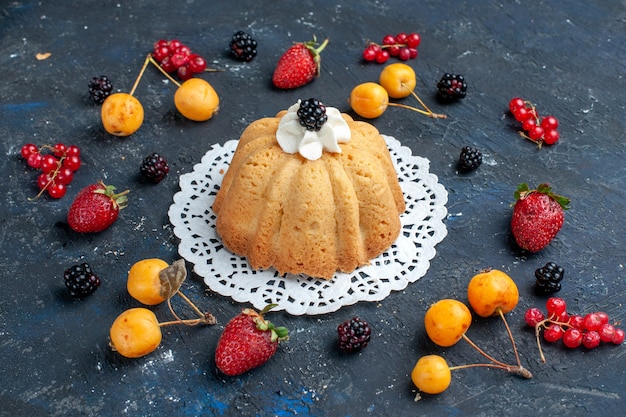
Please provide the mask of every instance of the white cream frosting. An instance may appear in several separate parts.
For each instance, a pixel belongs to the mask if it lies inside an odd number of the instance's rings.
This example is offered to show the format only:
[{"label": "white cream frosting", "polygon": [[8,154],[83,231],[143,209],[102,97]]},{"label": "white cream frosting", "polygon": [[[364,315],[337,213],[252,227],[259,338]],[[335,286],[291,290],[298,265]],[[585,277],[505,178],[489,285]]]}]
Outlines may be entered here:
[{"label": "white cream frosting", "polygon": [[292,154],[297,152],[306,159],[313,160],[319,159],[324,151],[337,153],[341,153],[340,143],[345,143],[349,142],[351,135],[350,129],[347,123],[343,118],[339,110],[333,107],[326,107],[326,114],[328,118],[319,131],[310,131],[301,125],[297,112],[300,106],[301,99],[290,107],[285,115],[280,120],[276,135],[277,140],[284,152]]}]

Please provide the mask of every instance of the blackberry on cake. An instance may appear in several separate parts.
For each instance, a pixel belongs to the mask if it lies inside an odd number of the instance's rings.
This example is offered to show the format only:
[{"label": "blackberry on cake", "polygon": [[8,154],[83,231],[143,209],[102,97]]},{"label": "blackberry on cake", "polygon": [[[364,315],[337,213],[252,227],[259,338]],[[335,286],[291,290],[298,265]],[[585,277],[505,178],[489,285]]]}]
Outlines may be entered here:
[{"label": "blackberry on cake", "polygon": [[310,131],[319,131],[329,117],[326,114],[326,107],[320,101],[313,98],[311,98],[301,102],[297,114],[300,120],[300,124]]}]

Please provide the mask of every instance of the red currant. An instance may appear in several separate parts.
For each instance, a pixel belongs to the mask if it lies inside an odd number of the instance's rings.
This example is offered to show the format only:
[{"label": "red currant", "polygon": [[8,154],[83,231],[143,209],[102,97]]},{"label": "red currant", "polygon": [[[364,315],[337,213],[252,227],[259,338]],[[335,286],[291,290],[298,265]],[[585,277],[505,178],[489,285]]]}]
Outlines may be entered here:
[{"label": "red currant", "polygon": [[557,130],[546,130],[544,133],[543,139],[544,143],[548,145],[552,145],[557,142],[560,138],[560,135]]},{"label": "red currant", "polygon": [[599,345],[601,341],[599,333],[596,331],[590,330],[592,331],[587,331],[583,334],[582,343],[583,346],[589,349],[593,349]]},{"label": "red currant", "polygon": [[23,145],[21,149],[21,154],[22,158],[27,159],[32,154],[38,153],[39,151],[38,147],[33,144],[29,143],[24,145]]},{"label": "red currant", "polygon": [[61,157],[66,154],[67,150],[67,146],[65,144],[61,143],[58,143],[54,145],[53,150],[54,155],[58,157]]},{"label": "red currant", "polygon": [[580,346],[582,342],[583,336],[582,332],[578,329],[574,328],[568,328],[564,333],[562,337],[563,343],[566,347],[571,348],[576,348]]},{"label": "red currant", "polygon": [[67,150],[66,155],[71,156],[80,156],[80,149],[79,147],[75,145],[72,145],[67,148]]},{"label": "red currant", "polygon": [[398,54],[398,58],[403,61],[406,61],[410,59],[411,52],[410,54],[409,48],[405,47],[401,47]]},{"label": "red currant", "polygon": [[536,308],[530,308],[525,312],[524,319],[525,321],[529,326],[534,327],[539,323],[544,320],[545,320],[545,316],[544,314],[540,309]]},{"label": "red currant", "polygon": [[541,126],[546,130],[553,130],[557,129],[559,124],[557,119],[553,116],[547,116],[543,118],[541,122]]},{"label": "red currant", "polygon": [[516,113],[518,109],[523,108],[525,107],[525,103],[523,99],[518,97],[514,97],[516,98],[511,99],[509,103],[509,109],[512,114]]},{"label": "red currant", "polygon": [[190,56],[189,63],[188,65],[191,72],[195,74],[202,73],[206,68],[206,62],[204,58],[197,54],[191,54]]},{"label": "red currant", "polygon": [[167,45],[172,51],[176,51],[181,45],[182,47],[182,42],[176,39],[173,39],[169,41]]},{"label": "red currant", "polygon": [[377,53],[376,58],[376,62],[381,63],[381,64],[386,62],[389,58],[389,54],[388,51],[384,50],[381,50]]},{"label": "red currant", "polygon": [[63,197],[66,193],[66,185],[61,183],[52,183],[50,187],[47,190],[49,195],[54,198],[59,198]]},{"label": "red currant", "polygon": [[168,41],[166,40],[162,39],[157,41],[156,41],[153,46],[153,49],[156,49],[163,46],[168,46]]},{"label": "red currant", "polygon": [[40,167],[43,172],[46,173],[53,171],[58,167],[59,160],[53,155],[49,154],[43,156],[41,161],[41,165]]},{"label": "red currant", "polygon": [[37,169],[41,167],[42,157],[42,156],[38,151],[37,153],[33,153],[28,156],[27,160],[27,164],[29,167]]},{"label": "red currant", "polygon": [[557,341],[561,339],[562,337],[564,332],[560,325],[556,324],[557,323],[552,323],[548,327],[547,326],[543,332],[543,336],[546,341],[552,343]]},{"label": "red currant", "polygon": [[584,329],[590,331],[595,331],[599,330],[600,326],[603,324],[601,316],[596,313],[588,313],[584,318]]},{"label": "red currant", "polygon": [[56,181],[62,184],[68,185],[72,182],[74,175],[73,171],[69,168],[65,166],[64,166],[59,169],[59,170],[56,177]]},{"label": "red currant", "polygon": [[52,184],[54,183],[54,179],[51,177],[49,173],[41,173],[37,178],[37,186],[38,186],[40,190],[42,190],[48,187]]},{"label": "red currant", "polygon": [[609,316],[606,312],[600,311],[601,312],[596,312],[596,313],[599,318],[601,323],[604,324],[609,323]]},{"label": "red currant", "polygon": [[384,45],[393,45],[397,43],[398,43],[393,35],[387,35],[383,38],[382,43]]},{"label": "red currant", "polygon": [[535,119],[531,117],[531,118],[526,119],[522,124],[522,129],[527,132],[529,132],[537,126],[537,124],[536,119]]},{"label": "red currant", "polygon": [[395,57],[399,55],[400,51],[400,47],[395,45],[388,47],[387,49],[390,55],[391,56]]},{"label": "red currant", "polygon": [[532,113],[531,112],[528,108],[524,107],[521,107],[516,109],[513,113],[513,114],[515,118],[518,122],[522,123],[526,120],[532,117]]},{"label": "red currant", "polygon": [[413,59],[414,59],[418,56],[418,52],[416,48],[411,48],[409,47],[408,49],[410,54],[410,58]]},{"label": "red currant", "polygon": [[584,319],[582,316],[578,315],[572,315],[569,317],[568,324],[575,328],[579,330],[583,330],[584,328]]},{"label": "red currant", "polygon": [[366,61],[370,62],[375,60],[376,59],[377,51],[371,46],[369,46],[363,50],[363,59]]},{"label": "red currant", "polygon": [[603,323],[600,327],[598,331],[600,338],[602,342],[609,343],[613,341],[615,334],[615,328],[612,324],[608,323]]},{"label": "red currant", "polygon": [[162,69],[167,72],[169,73],[174,72],[177,68],[172,61],[170,56],[165,56],[160,63]]},{"label": "red currant", "polygon": [[175,54],[179,54],[189,56],[191,53],[191,49],[187,46],[183,44],[180,44],[182,45],[175,50]]},{"label": "red currant", "polygon": [[395,43],[400,44],[406,44],[407,42],[408,37],[406,33],[401,32],[395,36]]},{"label": "red currant", "polygon": [[79,157],[74,155],[68,155],[64,160],[62,165],[68,168],[73,171],[77,171],[80,167],[81,165],[81,161]]},{"label": "red currant", "polygon": [[534,126],[533,128],[528,131],[528,135],[532,140],[537,141],[541,139],[543,137],[544,133],[544,129],[540,126]]},{"label": "red currant", "polygon": [[550,297],[546,302],[546,307],[547,313],[549,318],[558,317],[564,312],[566,312],[567,307],[564,299],[557,297]]},{"label": "red currant", "polygon": [[177,72],[177,76],[182,80],[187,80],[193,77],[193,73],[192,72],[189,68],[187,64],[181,66],[175,71]]},{"label": "red currant", "polygon": [[625,339],[625,333],[623,329],[619,328],[615,328],[614,338],[613,339],[612,343],[619,345],[623,343]]},{"label": "red currant", "polygon": [[416,49],[419,45],[421,41],[420,35],[416,33],[411,33],[407,36],[406,43],[409,48],[411,48]]},{"label": "red currant", "polygon": [[185,65],[189,62],[189,55],[183,53],[179,53],[177,52],[170,57],[170,60],[173,66],[177,68],[177,69]]},{"label": "red currant", "polygon": [[155,46],[154,50],[153,51],[153,55],[156,61],[160,63],[164,58],[169,56],[170,54],[170,50],[168,46],[166,45],[161,45],[159,46]]}]

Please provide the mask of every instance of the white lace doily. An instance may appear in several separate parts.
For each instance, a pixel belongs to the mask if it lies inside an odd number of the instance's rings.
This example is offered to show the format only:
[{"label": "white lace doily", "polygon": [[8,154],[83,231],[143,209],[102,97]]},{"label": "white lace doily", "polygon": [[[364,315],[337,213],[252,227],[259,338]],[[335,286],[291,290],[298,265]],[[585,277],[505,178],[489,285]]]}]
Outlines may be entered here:
[{"label": "white lace doily", "polygon": [[178,251],[182,257],[194,265],[194,271],[202,278],[211,290],[240,302],[249,302],[258,310],[271,303],[277,304],[276,310],[284,310],[293,315],[312,315],[328,313],[360,301],[381,301],[392,292],[401,290],[425,275],[436,252],[434,247],[448,234],[443,220],[446,215],[447,192],[435,175],[429,172],[429,159],[412,155],[410,150],[393,137],[384,136],[394,161],[407,206],[406,212],[401,216],[402,231],[393,246],[371,262],[349,274],[339,273],[330,281],[303,276],[280,275],[274,269],[258,271],[252,270],[244,257],[234,255],[224,248],[215,229],[216,217],[211,208],[216,194],[239,141],[231,140],[222,145],[213,145],[191,172],[180,176],[180,191],[176,193],[168,214],[176,235],[180,240]]}]

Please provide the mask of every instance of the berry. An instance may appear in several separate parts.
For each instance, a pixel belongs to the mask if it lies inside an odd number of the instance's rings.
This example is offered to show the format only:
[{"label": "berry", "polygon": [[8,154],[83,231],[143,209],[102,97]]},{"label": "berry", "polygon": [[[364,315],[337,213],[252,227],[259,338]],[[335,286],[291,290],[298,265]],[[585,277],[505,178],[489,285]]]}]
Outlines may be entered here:
[{"label": "berry", "polygon": [[509,109],[512,114],[516,114],[517,110],[525,107],[525,102],[522,98],[518,97],[514,97],[516,98],[511,99],[509,103]]},{"label": "berry", "polygon": [[230,44],[230,49],[232,54],[238,59],[246,62],[250,62],[257,54],[257,41],[253,39],[251,35],[246,33],[242,31],[237,31],[232,37]]},{"label": "berry", "polygon": [[613,337],[612,343],[615,344],[619,345],[623,343],[625,339],[625,333],[623,329],[619,328],[615,328],[614,339]]},{"label": "berry", "polygon": [[419,45],[421,41],[421,38],[419,34],[415,33],[410,33],[407,37],[406,42],[407,46],[412,49],[416,49]]},{"label": "berry", "polygon": [[48,173],[54,171],[57,167],[59,163],[59,161],[54,155],[50,154],[47,154],[42,157],[40,168],[44,173]]},{"label": "berry", "polygon": [[111,82],[108,77],[103,75],[99,77],[92,77],[88,83],[89,91],[91,97],[93,101],[99,104],[103,104],[106,98],[112,93],[113,87]]},{"label": "berry", "polygon": [[58,182],[55,182],[50,185],[47,189],[49,196],[56,199],[61,198],[66,194],[66,185],[62,183]]},{"label": "berry", "polygon": [[541,127],[543,127],[546,131],[549,130],[555,130],[557,129],[559,124],[557,118],[553,116],[545,116],[541,121]]},{"label": "berry", "polygon": [[438,97],[444,100],[448,100],[461,99],[466,96],[467,87],[467,83],[462,75],[458,75],[447,73],[445,73],[437,84],[437,93]]},{"label": "berry", "polygon": [[403,61],[416,58],[418,54],[417,49],[421,40],[419,34],[415,33],[407,34],[402,32],[394,36],[394,35],[387,34],[382,40],[380,45],[372,42],[367,45],[363,52],[363,57],[365,61],[371,62],[384,63],[388,61],[390,57],[396,57]]},{"label": "berry", "polygon": [[416,387],[422,392],[429,394],[438,394],[446,390],[449,386],[451,382],[451,370],[444,358],[438,355],[428,355],[420,358],[417,362],[411,373],[411,378]]},{"label": "berry", "polygon": [[467,172],[471,171],[477,168],[481,165],[482,161],[482,155],[481,151],[475,148],[468,146],[462,148],[459,160],[459,167],[460,171]]},{"label": "berry", "polygon": [[375,59],[377,63],[381,64],[387,62],[390,56],[389,52],[386,50],[380,50],[376,53],[376,57]]},{"label": "berry", "polygon": [[582,342],[583,337],[583,333],[579,329],[573,328],[568,328],[564,333],[562,337],[563,343],[566,347],[571,348],[576,348],[580,346]]},{"label": "berry", "polygon": [[162,334],[160,326],[155,314],[152,311],[145,308],[140,307],[130,309],[125,311],[116,318],[110,329],[110,344],[112,349],[121,355],[128,358],[136,358],[144,356],[153,351],[160,345],[162,338]]},{"label": "berry", "polygon": [[64,282],[71,296],[81,298],[91,294],[100,286],[101,282],[98,276],[94,274],[89,264],[85,263],[73,266],[64,271]]},{"label": "berry", "polygon": [[544,314],[540,309],[533,307],[534,308],[530,308],[525,312],[524,319],[525,321],[529,326],[534,327],[538,324],[546,319],[545,315]]},{"label": "berry", "polygon": [[561,326],[555,323],[552,323],[547,326],[543,332],[543,336],[546,341],[552,343],[557,341],[561,339],[564,333],[564,332]]},{"label": "berry", "polygon": [[563,279],[564,269],[553,262],[548,262],[542,267],[535,270],[536,285],[535,289],[538,294],[545,295],[549,295],[559,291],[561,289],[561,285],[560,281]]},{"label": "berry", "polygon": [[205,70],[207,65],[205,59],[199,55],[195,54],[191,54],[189,59],[188,66],[189,70],[194,74],[201,73]]},{"label": "berry", "polygon": [[546,308],[548,317],[553,320],[558,317],[562,314],[566,312],[567,306],[565,300],[561,298],[557,297],[550,297],[546,302]]},{"label": "berry", "polygon": [[190,48],[177,39],[173,39],[169,41],[163,40],[156,41],[153,47],[152,56],[162,70],[168,73],[176,73],[179,78],[184,81],[193,77],[194,75],[205,71],[206,67],[206,60],[201,56],[192,52]]},{"label": "berry", "polygon": [[439,346],[446,347],[454,346],[464,335],[470,327],[472,320],[471,312],[467,306],[463,303],[454,299],[442,299],[433,304],[427,311],[424,319],[425,329],[430,339]]},{"label": "berry", "polygon": [[511,230],[516,242],[520,248],[532,252],[538,252],[547,246],[554,238],[560,230],[564,221],[564,210],[568,210],[569,199],[554,193],[548,184],[541,184],[535,189],[531,190],[525,182],[518,187],[514,195],[516,200],[513,210],[511,222]]},{"label": "berry", "polygon": [[543,142],[548,145],[551,145],[555,143],[560,139],[560,135],[558,131],[556,130],[545,130],[545,127],[544,129]]},{"label": "berry", "polygon": [[27,159],[28,159],[30,155],[39,153],[39,150],[37,146],[31,143],[29,143],[22,146],[20,151],[22,158]]},{"label": "berry", "polygon": [[310,131],[319,131],[327,120],[329,118],[326,114],[326,108],[323,103],[313,98],[311,98],[301,102],[297,114],[299,118],[300,124]]},{"label": "berry", "polygon": [[598,332],[600,336],[601,341],[607,343],[611,343],[613,340],[615,336],[615,328],[612,324],[608,323],[603,323],[598,330]]},{"label": "berry", "polygon": [[574,328],[578,329],[579,330],[583,330],[584,328],[584,317],[579,315],[570,315],[567,323]]},{"label": "berry", "polygon": [[76,196],[69,209],[67,219],[69,225],[72,230],[81,233],[101,232],[113,224],[117,219],[120,210],[126,207],[127,201],[126,195],[128,191],[115,194],[115,186],[107,186],[102,182],[98,182],[82,189]]},{"label": "berry", "polygon": [[307,84],[320,74],[320,54],[328,43],[328,38],[316,48],[317,44],[314,38],[314,41],[296,43],[283,53],[278,62],[272,78],[272,81],[275,87],[283,89],[293,89]]},{"label": "berry", "polygon": [[594,330],[590,330],[583,333],[582,341],[582,345],[587,349],[591,349],[595,348],[599,346],[601,341],[601,338],[598,332]]},{"label": "berry", "polygon": [[584,320],[583,325],[585,330],[590,331],[598,331],[602,325],[603,324],[601,316],[597,313],[588,313],[584,318]]},{"label": "berry", "polygon": [[73,172],[77,171],[80,168],[81,164],[81,160],[79,156],[75,155],[69,155],[62,161],[62,166],[69,169]]},{"label": "berry", "polygon": [[27,160],[27,164],[29,167],[37,169],[41,167],[42,159],[42,155],[39,153],[33,153],[28,156]]},{"label": "berry", "polygon": [[167,162],[164,157],[155,152],[145,158],[140,165],[140,171],[142,175],[151,181],[155,183],[159,183],[169,172],[169,167]]},{"label": "berry", "polygon": [[370,340],[371,330],[367,322],[355,316],[354,318],[347,320],[338,326],[337,330],[339,341],[339,349],[346,352],[353,352],[358,351],[366,347]]},{"label": "berry", "polygon": [[174,98],[175,105],[178,111],[185,117],[190,120],[200,122],[206,121],[210,119],[218,112],[219,108],[220,100],[218,95],[214,88],[206,81],[200,78],[192,78],[187,80],[176,90]]},{"label": "berry", "polygon": [[270,322],[265,320],[263,315],[276,305],[270,304],[260,312],[245,308],[241,313],[230,320],[225,327],[218,341],[215,354],[215,361],[219,370],[226,375],[233,376],[242,374],[267,362],[276,352],[279,342],[288,338],[288,330],[283,327],[276,327]]},{"label": "berry", "polygon": [[474,312],[481,317],[489,317],[507,313],[514,309],[519,300],[519,291],[513,279],[505,273],[499,270],[493,269],[488,269],[477,274],[471,279],[468,285],[468,300]]}]

